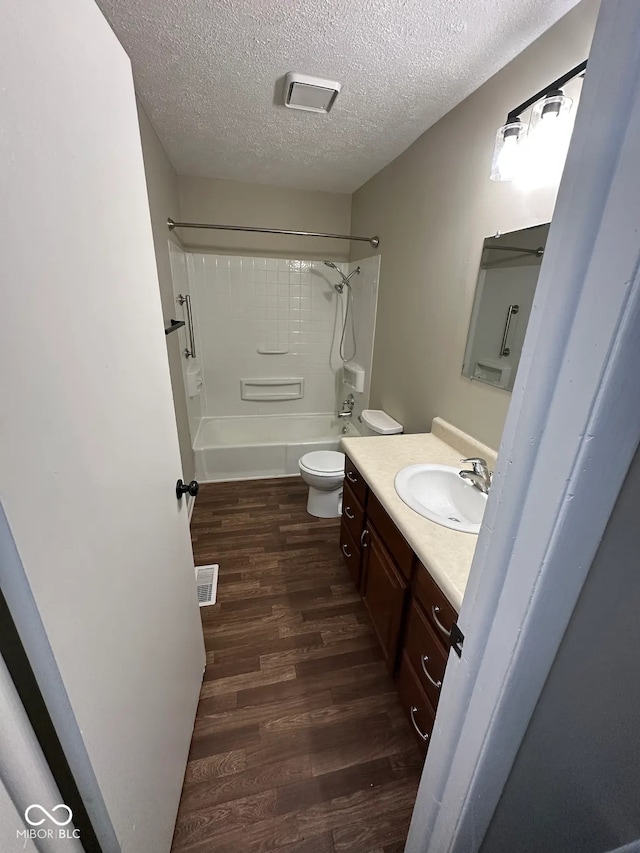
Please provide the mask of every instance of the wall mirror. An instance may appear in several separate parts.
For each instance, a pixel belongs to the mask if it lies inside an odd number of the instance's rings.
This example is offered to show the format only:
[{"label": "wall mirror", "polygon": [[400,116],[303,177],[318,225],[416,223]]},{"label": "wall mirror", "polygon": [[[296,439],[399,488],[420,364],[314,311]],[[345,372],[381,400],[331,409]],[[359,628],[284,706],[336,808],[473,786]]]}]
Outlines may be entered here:
[{"label": "wall mirror", "polygon": [[488,238],[484,241],[462,373],[468,377],[510,391],[513,387],[532,305],[549,228],[547,223],[541,225]]}]

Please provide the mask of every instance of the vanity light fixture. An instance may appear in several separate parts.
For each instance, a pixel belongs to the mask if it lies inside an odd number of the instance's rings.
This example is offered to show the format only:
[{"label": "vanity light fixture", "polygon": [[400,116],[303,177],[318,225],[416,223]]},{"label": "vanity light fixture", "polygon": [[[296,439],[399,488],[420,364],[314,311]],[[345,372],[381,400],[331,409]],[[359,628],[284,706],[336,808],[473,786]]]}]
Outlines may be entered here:
[{"label": "vanity light fixture", "polygon": [[[564,95],[561,87],[575,78],[584,74],[587,64],[587,59],[509,112],[506,122],[497,132],[490,176],[492,181],[512,181],[520,170],[525,155],[538,174],[550,178],[556,176],[558,162],[561,171],[568,144],[567,120],[571,111],[572,101]],[[521,119],[521,114],[534,105],[532,117],[528,129]]]}]

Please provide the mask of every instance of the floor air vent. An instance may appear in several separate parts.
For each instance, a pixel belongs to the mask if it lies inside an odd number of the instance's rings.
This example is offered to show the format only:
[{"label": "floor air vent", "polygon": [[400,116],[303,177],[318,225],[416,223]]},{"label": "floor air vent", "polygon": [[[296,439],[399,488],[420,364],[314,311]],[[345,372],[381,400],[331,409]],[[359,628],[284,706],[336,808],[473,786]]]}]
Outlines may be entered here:
[{"label": "floor air vent", "polygon": [[199,607],[215,604],[216,599],[219,565],[217,564],[205,565],[197,568],[196,578],[197,586],[197,595]]}]

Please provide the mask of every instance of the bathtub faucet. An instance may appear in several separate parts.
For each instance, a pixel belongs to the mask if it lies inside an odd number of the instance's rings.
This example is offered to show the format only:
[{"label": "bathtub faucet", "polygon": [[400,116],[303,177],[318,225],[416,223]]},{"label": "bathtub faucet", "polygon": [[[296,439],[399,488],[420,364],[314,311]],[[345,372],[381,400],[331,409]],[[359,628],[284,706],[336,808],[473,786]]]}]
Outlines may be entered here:
[{"label": "bathtub faucet", "polygon": [[338,418],[348,418],[352,417],[353,410],[355,405],[355,400],[354,396],[351,392],[346,399],[342,403],[341,409],[338,413]]}]

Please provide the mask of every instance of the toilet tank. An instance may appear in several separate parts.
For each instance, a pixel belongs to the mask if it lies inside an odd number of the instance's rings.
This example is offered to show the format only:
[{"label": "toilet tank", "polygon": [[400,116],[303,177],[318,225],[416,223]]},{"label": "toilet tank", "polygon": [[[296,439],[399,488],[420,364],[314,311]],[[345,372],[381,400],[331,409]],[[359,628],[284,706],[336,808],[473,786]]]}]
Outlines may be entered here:
[{"label": "toilet tank", "polygon": [[403,425],[382,410],[378,410],[364,409],[360,416],[363,427],[362,434],[369,435],[386,435],[399,434],[403,432]]}]

